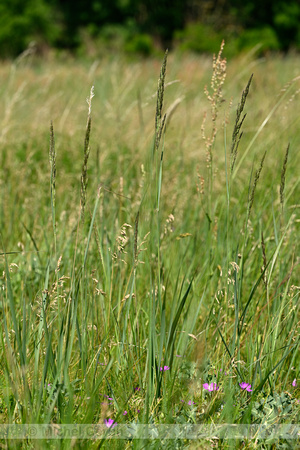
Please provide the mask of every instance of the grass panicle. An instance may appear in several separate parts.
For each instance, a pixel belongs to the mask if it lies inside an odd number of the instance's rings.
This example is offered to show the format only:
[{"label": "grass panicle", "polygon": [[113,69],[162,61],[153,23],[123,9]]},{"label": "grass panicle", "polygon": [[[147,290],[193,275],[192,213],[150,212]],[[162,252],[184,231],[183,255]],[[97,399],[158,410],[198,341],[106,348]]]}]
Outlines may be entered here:
[{"label": "grass panicle", "polygon": [[266,250],[266,246],[264,238],[263,231],[261,233],[261,247],[262,251],[263,265],[261,270],[264,274],[263,280],[265,284],[265,285],[267,289],[267,263]]},{"label": "grass panicle", "polygon": [[265,151],[262,158],[258,169],[256,170],[252,186],[249,197],[248,208],[247,215],[249,220],[253,204],[255,193],[260,176],[264,163],[267,151]]},{"label": "grass panicle", "polygon": [[138,234],[139,216],[139,210],[136,216],[134,231],[134,264],[136,265],[138,261]]},{"label": "grass panicle", "polygon": [[253,73],[249,80],[245,89],[242,94],[241,101],[238,105],[236,113],[236,120],[234,126],[232,137],[231,147],[230,154],[230,170],[231,174],[232,174],[236,160],[239,144],[242,136],[242,132],[240,132],[242,126],[246,116],[246,114],[242,115],[245,105],[246,101],[249,91],[253,76]]},{"label": "grass panicle", "polygon": [[87,190],[88,178],[87,174],[88,166],[88,162],[90,151],[89,143],[90,139],[91,127],[91,119],[92,99],[94,96],[94,86],[91,87],[90,95],[87,99],[88,107],[88,116],[85,135],[84,146],[84,155],[82,168],[81,175],[81,194],[80,211],[81,219],[84,223],[85,208],[87,196]]},{"label": "grass panicle", "polygon": [[283,210],[284,198],[284,191],[285,187],[286,171],[287,165],[289,152],[290,146],[290,144],[288,144],[285,154],[284,160],[281,173],[280,193],[280,202]]},{"label": "grass panicle", "polygon": [[165,82],[167,62],[168,50],[166,50],[161,68],[160,74],[158,82],[157,95],[156,111],[155,118],[155,141],[154,150],[157,151],[159,147],[160,142],[162,133],[164,127],[166,116],[162,117],[162,113],[164,97]]},{"label": "grass panicle", "polygon": [[53,229],[55,241],[56,243],[56,222],[55,213],[56,191],[56,156],[55,143],[54,130],[52,121],[51,120],[50,129],[50,144],[49,149],[50,171],[50,183],[51,203],[52,217]]},{"label": "grass panicle", "polygon": [[206,163],[207,175],[206,182],[208,191],[208,195],[206,197],[207,204],[206,209],[206,215],[210,226],[213,220],[212,217],[212,201],[214,186],[213,188],[214,183],[215,169],[213,159],[213,149],[215,145],[219,125],[217,120],[219,115],[220,107],[224,101],[223,88],[227,72],[227,60],[222,55],[225,44],[223,39],[218,55],[213,55],[213,71],[210,84],[211,92],[205,85],[204,92],[210,104],[211,123],[208,127],[208,120],[207,111],[204,112],[201,130],[202,139],[204,140],[206,149]]},{"label": "grass panicle", "polygon": [[213,71],[211,81],[211,93],[205,85],[204,92],[210,104],[211,108],[211,114],[212,126],[210,136],[205,136],[205,125],[207,117],[206,113],[204,114],[204,118],[201,129],[202,131],[202,136],[205,141],[206,147],[206,160],[208,168],[212,168],[212,149],[216,138],[217,132],[217,120],[220,107],[224,100],[223,95],[223,87],[226,77],[227,62],[226,58],[222,58],[222,54],[224,49],[225,43],[223,40],[221,44],[220,50],[217,56],[213,55]]}]

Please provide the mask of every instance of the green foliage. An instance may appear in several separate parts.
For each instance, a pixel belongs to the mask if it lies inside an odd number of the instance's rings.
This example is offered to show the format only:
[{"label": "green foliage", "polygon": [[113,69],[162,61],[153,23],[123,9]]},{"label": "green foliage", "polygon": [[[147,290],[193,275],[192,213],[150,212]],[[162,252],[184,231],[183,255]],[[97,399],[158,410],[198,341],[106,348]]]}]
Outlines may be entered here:
[{"label": "green foliage", "polygon": [[288,49],[291,44],[294,44],[299,51],[300,49],[300,32],[299,28],[300,16],[300,5],[298,1],[291,1],[287,2],[274,3],[274,27],[276,31],[278,38],[282,48]]},{"label": "green foliage", "polygon": [[298,420],[294,416],[295,406],[296,400],[286,393],[282,392],[281,394],[274,392],[273,394],[263,398],[255,402],[252,408],[252,413],[254,421],[253,423],[275,423],[279,421],[282,423],[285,423],[283,421],[292,423]]},{"label": "green foliage", "polygon": [[117,52],[133,56],[133,55],[147,57],[152,55],[156,52],[151,35],[140,33],[137,27],[132,23],[128,23],[127,25],[111,24],[98,28],[91,24],[87,29],[88,34],[82,33],[83,38],[81,47],[76,51],[80,55],[91,54],[94,56],[108,56]]},{"label": "green foliage", "polygon": [[210,26],[199,24],[190,24],[183,30],[175,32],[175,38],[178,42],[180,50],[189,50],[200,53],[214,53],[218,52],[219,47],[223,37],[221,33],[218,33]]},{"label": "green foliage", "polygon": [[126,52],[133,54],[140,54],[144,56],[149,56],[154,53],[154,48],[153,41],[150,35],[146,34],[135,34],[133,37],[129,38],[125,44],[124,48]]},{"label": "green foliage", "polygon": [[216,53],[224,37],[227,43],[225,53],[228,58],[236,55],[242,51],[249,51],[256,47],[256,53],[258,56],[264,54],[268,51],[277,51],[281,49],[282,45],[280,42],[274,29],[269,26],[257,29],[253,28],[247,29],[242,32],[238,35],[231,35],[224,31],[216,31],[212,26],[195,23],[186,26],[184,30],[178,31],[175,34],[175,39],[178,46],[179,50],[183,51],[187,50],[199,53]]},{"label": "green foliage", "polygon": [[152,34],[160,39],[163,48],[170,48],[172,45],[174,31],[184,27],[186,17],[188,1],[186,0],[144,0],[138,3],[139,9],[141,12],[142,19],[139,19],[138,22],[142,29]]},{"label": "green foliage", "polygon": [[281,49],[281,45],[274,30],[270,27],[266,27],[259,29],[250,29],[243,32],[238,40],[238,47],[240,51],[243,50],[248,51],[256,47],[256,54],[259,55],[265,54],[268,51],[275,51]]},{"label": "green foliage", "polygon": [[[234,0],[230,2],[232,14],[235,16],[238,23],[242,25],[247,33],[252,31],[258,35],[251,38],[257,41],[259,40],[259,33],[262,33],[261,40],[267,50],[279,49],[286,50],[293,44],[299,47],[299,32],[300,6],[298,0],[292,0],[287,2],[283,0],[278,1],[264,0]],[[247,39],[251,39],[250,35]]]},{"label": "green foliage", "polygon": [[99,53],[103,52],[108,55],[110,52],[121,51],[124,49],[125,43],[130,39],[131,35],[131,29],[123,25],[113,24],[104,25],[101,29],[97,28],[96,30],[94,26],[89,26],[89,31],[91,28],[95,29],[93,33],[96,42],[99,49]]},{"label": "green foliage", "polygon": [[24,51],[32,40],[36,40],[39,44],[74,50],[81,49],[85,44],[86,34],[96,42],[106,36],[109,29],[116,31],[111,36],[114,48],[118,47],[127,52],[141,54],[147,56],[153,53],[153,41],[164,50],[178,44],[181,50],[209,53],[216,52],[220,43],[224,38],[228,43],[225,56],[234,56],[239,50],[261,45],[260,53],[270,50],[287,50],[291,47],[300,48],[300,34],[298,25],[300,20],[300,6],[297,0],[289,2],[282,0],[277,2],[252,0],[227,0],[220,6],[219,2],[202,2],[194,0],[94,0],[87,2],[80,0],[14,0],[0,3],[0,56],[14,56]]},{"label": "green foliage", "polygon": [[46,2],[45,0],[13,0],[0,3],[0,55],[5,56],[17,55],[25,49],[33,39],[39,42],[45,42],[49,44],[54,44],[58,31],[57,25],[53,22],[53,11]]},{"label": "green foliage", "polygon": [[300,418],[299,411],[299,407],[296,406],[296,399],[292,398],[288,393],[283,392],[280,394],[273,392],[272,394],[261,398],[253,404],[251,412],[254,424],[259,424],[263,426],[269,425],[268,428],[268,434],[264,440],[258,440],[257,445],[261,444],[272,445],[279,449],[284,449],[291,448],[289,439],[272,436],[272,428],[276,428],[276,424],[282,424],[286,423],[289,424],[298,423]]}]

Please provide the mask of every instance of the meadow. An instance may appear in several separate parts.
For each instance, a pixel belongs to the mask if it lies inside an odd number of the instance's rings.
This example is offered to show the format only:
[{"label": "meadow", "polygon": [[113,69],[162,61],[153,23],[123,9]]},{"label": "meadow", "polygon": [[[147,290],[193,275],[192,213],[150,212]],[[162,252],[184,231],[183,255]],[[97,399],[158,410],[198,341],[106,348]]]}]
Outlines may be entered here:
[{"label": "meadow", "polygon": [[116,56],[94,61],[67,57],[43,60],[26,53],[16,60],[1,62],[0,195],[0,313],[2,328],[0,350],[0,424],[101,424],[106,431],[104,439],[91,440],[1,439],[4,448],[294,448],[300,441],[270,435],[267,439],[224,439],[219,436],[199,439],[149,439],[143,434],[139,439],[117,440],[109,438],[123,425],[250,424],[299,424],[300,343],[299,284],[300,55],[272,55],[258,59],[249,52],[227,62],[221,52],[213,57],[173,53],[157,58],[139,60]]}]

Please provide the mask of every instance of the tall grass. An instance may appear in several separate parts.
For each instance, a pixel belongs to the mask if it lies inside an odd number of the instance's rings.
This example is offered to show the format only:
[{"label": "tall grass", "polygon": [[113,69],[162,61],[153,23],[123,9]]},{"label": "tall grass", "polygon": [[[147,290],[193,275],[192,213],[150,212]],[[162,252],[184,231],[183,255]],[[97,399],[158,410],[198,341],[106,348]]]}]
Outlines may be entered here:
[{"label": "tall grass", "polygon": [[[103,423],[108,417],[118,423],[169,424],[198,423],[261,423],[265,421],[296,422],[299,417],[299,389],[291,383],[299,378],[299,245],[297,241],[299,184],[297,144],[300,140],[297,114],[299,83],[295,59],[254,62],[250,73],[244,69],[245,61],[226,62],[222,55],[223,43],[219,54],[214,58],[212,77],[207,62],[165,54],[160,71],[156,96],[154,79],[159,70],[157,61],[127,64],[113,60],[105,66],[54,65],[50,73],[37,65],[13,67],[7,87],[0,93],[6,107],[1,138],[1,238],[3,269],[0,294],[3,331],[1,335],[0,410],[2,423]],[[129,443],[112,441],[108,438],[99,442],[61,442],[64,447],[113,447],[160,448],[167,444],[143,439]],[[14,448],[30,448],[35,443],[25,441],[3,443]],[[199,445],[227,447],[227,441],[203,442]],[[50,118],[50,151],[47,147],[46,119]],[[210,393],[204,387],[212,382],[221,388]],[[91,86],[87,112],[82,100]],[[240,383],[251,384],[252,393],[241,390]],[[184,447],[187,443],[177,439],[170,446]],[[24,81],[23,93],[17,90],[22,77]],[[47,150],[50,156],[50,169],[47,163]]]}]

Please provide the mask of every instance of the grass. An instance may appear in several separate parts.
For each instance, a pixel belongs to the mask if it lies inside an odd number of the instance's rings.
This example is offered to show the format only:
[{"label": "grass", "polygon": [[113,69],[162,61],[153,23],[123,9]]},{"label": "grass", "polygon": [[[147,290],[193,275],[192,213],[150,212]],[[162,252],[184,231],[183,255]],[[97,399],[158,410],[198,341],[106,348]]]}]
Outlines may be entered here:
[{"label": "grass", "polygon": [[[123,60],[46,62],[24,58],[2,64],[0,95],[2,107],[0,185],[1,257],[2,263],[0,316],[2,321],[0,379],[0,423],[41,424],[102,424],[109,419],[119,424],[201,424],[299,423],[299,283],[299,114],[299,56],[254,60],[249,54],[227,63],[220,52],[213,64],[206,58],[166,54],[163,61],[151,60],[129,63]],[[2,440],[10,448],[132,448],[179,448],[194,444],[179,439],[166,442],[143,439],[130,442],[107,439],[98,441],[64,441]],[[200,440],[196,448],[267,448],[286,445],[289,441]],[[251,392],[241,388],[240,383],[251,384]],[[209,392],[207,385],[220,389]]]}]

